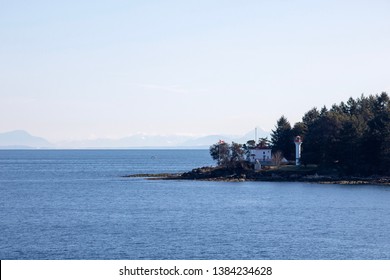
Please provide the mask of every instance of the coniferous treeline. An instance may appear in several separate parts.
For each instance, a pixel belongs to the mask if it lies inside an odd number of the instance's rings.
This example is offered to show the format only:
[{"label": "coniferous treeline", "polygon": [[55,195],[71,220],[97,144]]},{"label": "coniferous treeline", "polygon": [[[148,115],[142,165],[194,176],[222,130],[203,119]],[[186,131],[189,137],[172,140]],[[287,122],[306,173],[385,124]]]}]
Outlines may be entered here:
[{"label": "coniferous treeline", "polygon": [[272,146],[274,151],[282,151],[285,157],[290,160],[295,159],[295,147],[293,143],[294,136],[300,135],[303,139],[301,163],[306,164],[317,164],[321,167],[334,169],[344,174],[355,175],[370,175],[375,174],[390,175],[390,98],[384,91],[382,94],[365,96],[356,99],[350,98],[346,103],[342,102],[338,105],[334,105],[328,110],[325,106],[320,110],[313,108],[304,115],[301,122],[296,123],[293,128],[283,115],[277,122],[276,126],[271,135]]}]

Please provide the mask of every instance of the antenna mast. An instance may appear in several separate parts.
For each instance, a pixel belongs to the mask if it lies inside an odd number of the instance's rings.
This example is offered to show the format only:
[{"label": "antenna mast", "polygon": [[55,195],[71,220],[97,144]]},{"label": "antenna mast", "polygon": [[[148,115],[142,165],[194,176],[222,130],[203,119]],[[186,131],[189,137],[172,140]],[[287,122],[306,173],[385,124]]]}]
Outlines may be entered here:
[{"label": "antenna mast", "polygon": [[257,127],[255,127],[255,144],[257,144]]}]

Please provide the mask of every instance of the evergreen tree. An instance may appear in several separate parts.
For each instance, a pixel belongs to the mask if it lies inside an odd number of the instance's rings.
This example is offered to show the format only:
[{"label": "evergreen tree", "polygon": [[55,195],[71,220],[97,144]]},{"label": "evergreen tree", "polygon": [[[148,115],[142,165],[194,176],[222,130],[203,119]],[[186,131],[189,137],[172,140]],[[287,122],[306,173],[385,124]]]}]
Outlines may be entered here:
[{"label": "evergreen tree", "polygon": [[304,139],[307,132],[307,125],[303,122],[299,122],[295,123],[293,128],[292,129],[292,133],[293,137],[299,136],[303,139]]},{"label": "evergreen tree", "polygon": [[365,159],[369,164],[369,169],[371,173],[384,174],[390,174],[390,102],[387,93],[383,93],[377,97],[373,105],[374,112],[374,116],[368,123],[368,128],[365,139],[364,145],[366,149],[366,155]]},{"label": "evergreen tree", "polygon": [[334,163],[338,160],[338,145],[339,141],[338,136],[342,123],[340,116],[323,108],[321,111],[320,116],[310,123],[303,145],[302,154],[302,162],[309,163],[322,164],[328,166]]},{"label": "evergreen tree", "polygon": [[372,174],[385,174],[390,175],[390,97],[385,93],[378,95],[362,96],[356,99],[350,98],[346,103],[342,102],[338,105],[333,105],[329,111],[325,106],[319,111],[315,108],[306,113],[302,119],[302,123],[298,123],[294,126],[293,133],[296,134],[299,130],[304,136],[304,142],[302,146],[302,162],[318,164],[321,166],[330,167],[343,173],[358,175],[361,174],[367,175]]},{"label": "evergreen tree", "polygon": [[293,140],[294,140],[294,136],[292,135],[292,131],[291,126],[287,119],[283,116],[281,116],[277,121],[277,123],[275,127],[275,130],[272,130],[271,137],[272,149],[273,153],[277,153],[275,152],[280,151],[282,152],[284,157],[288,159],[294,159],[295,151]]},{"label": "evergreen tree", "polygon": [[305,114],[302,119],[303,124],[305,124],[307,128],[312,124],[319,118],[320,114],[317,109],[317,108],[314,107],[306,113]]},{"label": "evergreen tree", "polygon": [[340,140],[338,154],[339,162],[343,172],[347,174],[361,174],[364,169],[364,160],[361,152],[358,151],[363,151],[362,139],[364,131],[358,116],[354,115],[349,115],[342,125],[339,138]]}]

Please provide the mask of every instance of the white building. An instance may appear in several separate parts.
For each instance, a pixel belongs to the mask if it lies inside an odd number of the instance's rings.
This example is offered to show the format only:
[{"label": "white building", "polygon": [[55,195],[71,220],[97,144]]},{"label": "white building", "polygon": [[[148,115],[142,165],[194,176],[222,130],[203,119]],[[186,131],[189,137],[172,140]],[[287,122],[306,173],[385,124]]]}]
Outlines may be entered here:
[{"label": "white building", "polygon": [[257,159],[260,163],[264,164],[266,162],[270,162],[272,161],[272,157],[271,148],[267,147],[257,147],[253,149],[250,149],[250,155],[249,160],[251,163],[255,163]]}]

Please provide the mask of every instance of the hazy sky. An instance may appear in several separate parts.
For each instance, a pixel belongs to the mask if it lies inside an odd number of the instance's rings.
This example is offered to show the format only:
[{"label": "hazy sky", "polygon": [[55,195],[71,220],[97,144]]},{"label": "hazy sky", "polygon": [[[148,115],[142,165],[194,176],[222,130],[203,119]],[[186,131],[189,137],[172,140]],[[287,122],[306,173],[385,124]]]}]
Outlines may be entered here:
[{"label": "hazy sky", "polygon": [[299,120],[305,112],[315,106],[329,105],[363,94],[375,94],[384,91],[390,92],[390,1],[360,0],[296,1],[292,0],[192,1],[130,1],[40,1],[0,0],[0,132],[22,129],[51,140],[92,138],[97,137],[121,137],[141,132],[149,134],[243,134],[258,125],[268,130],[273,128],[277,119],[283,114],[293,123]]}]

